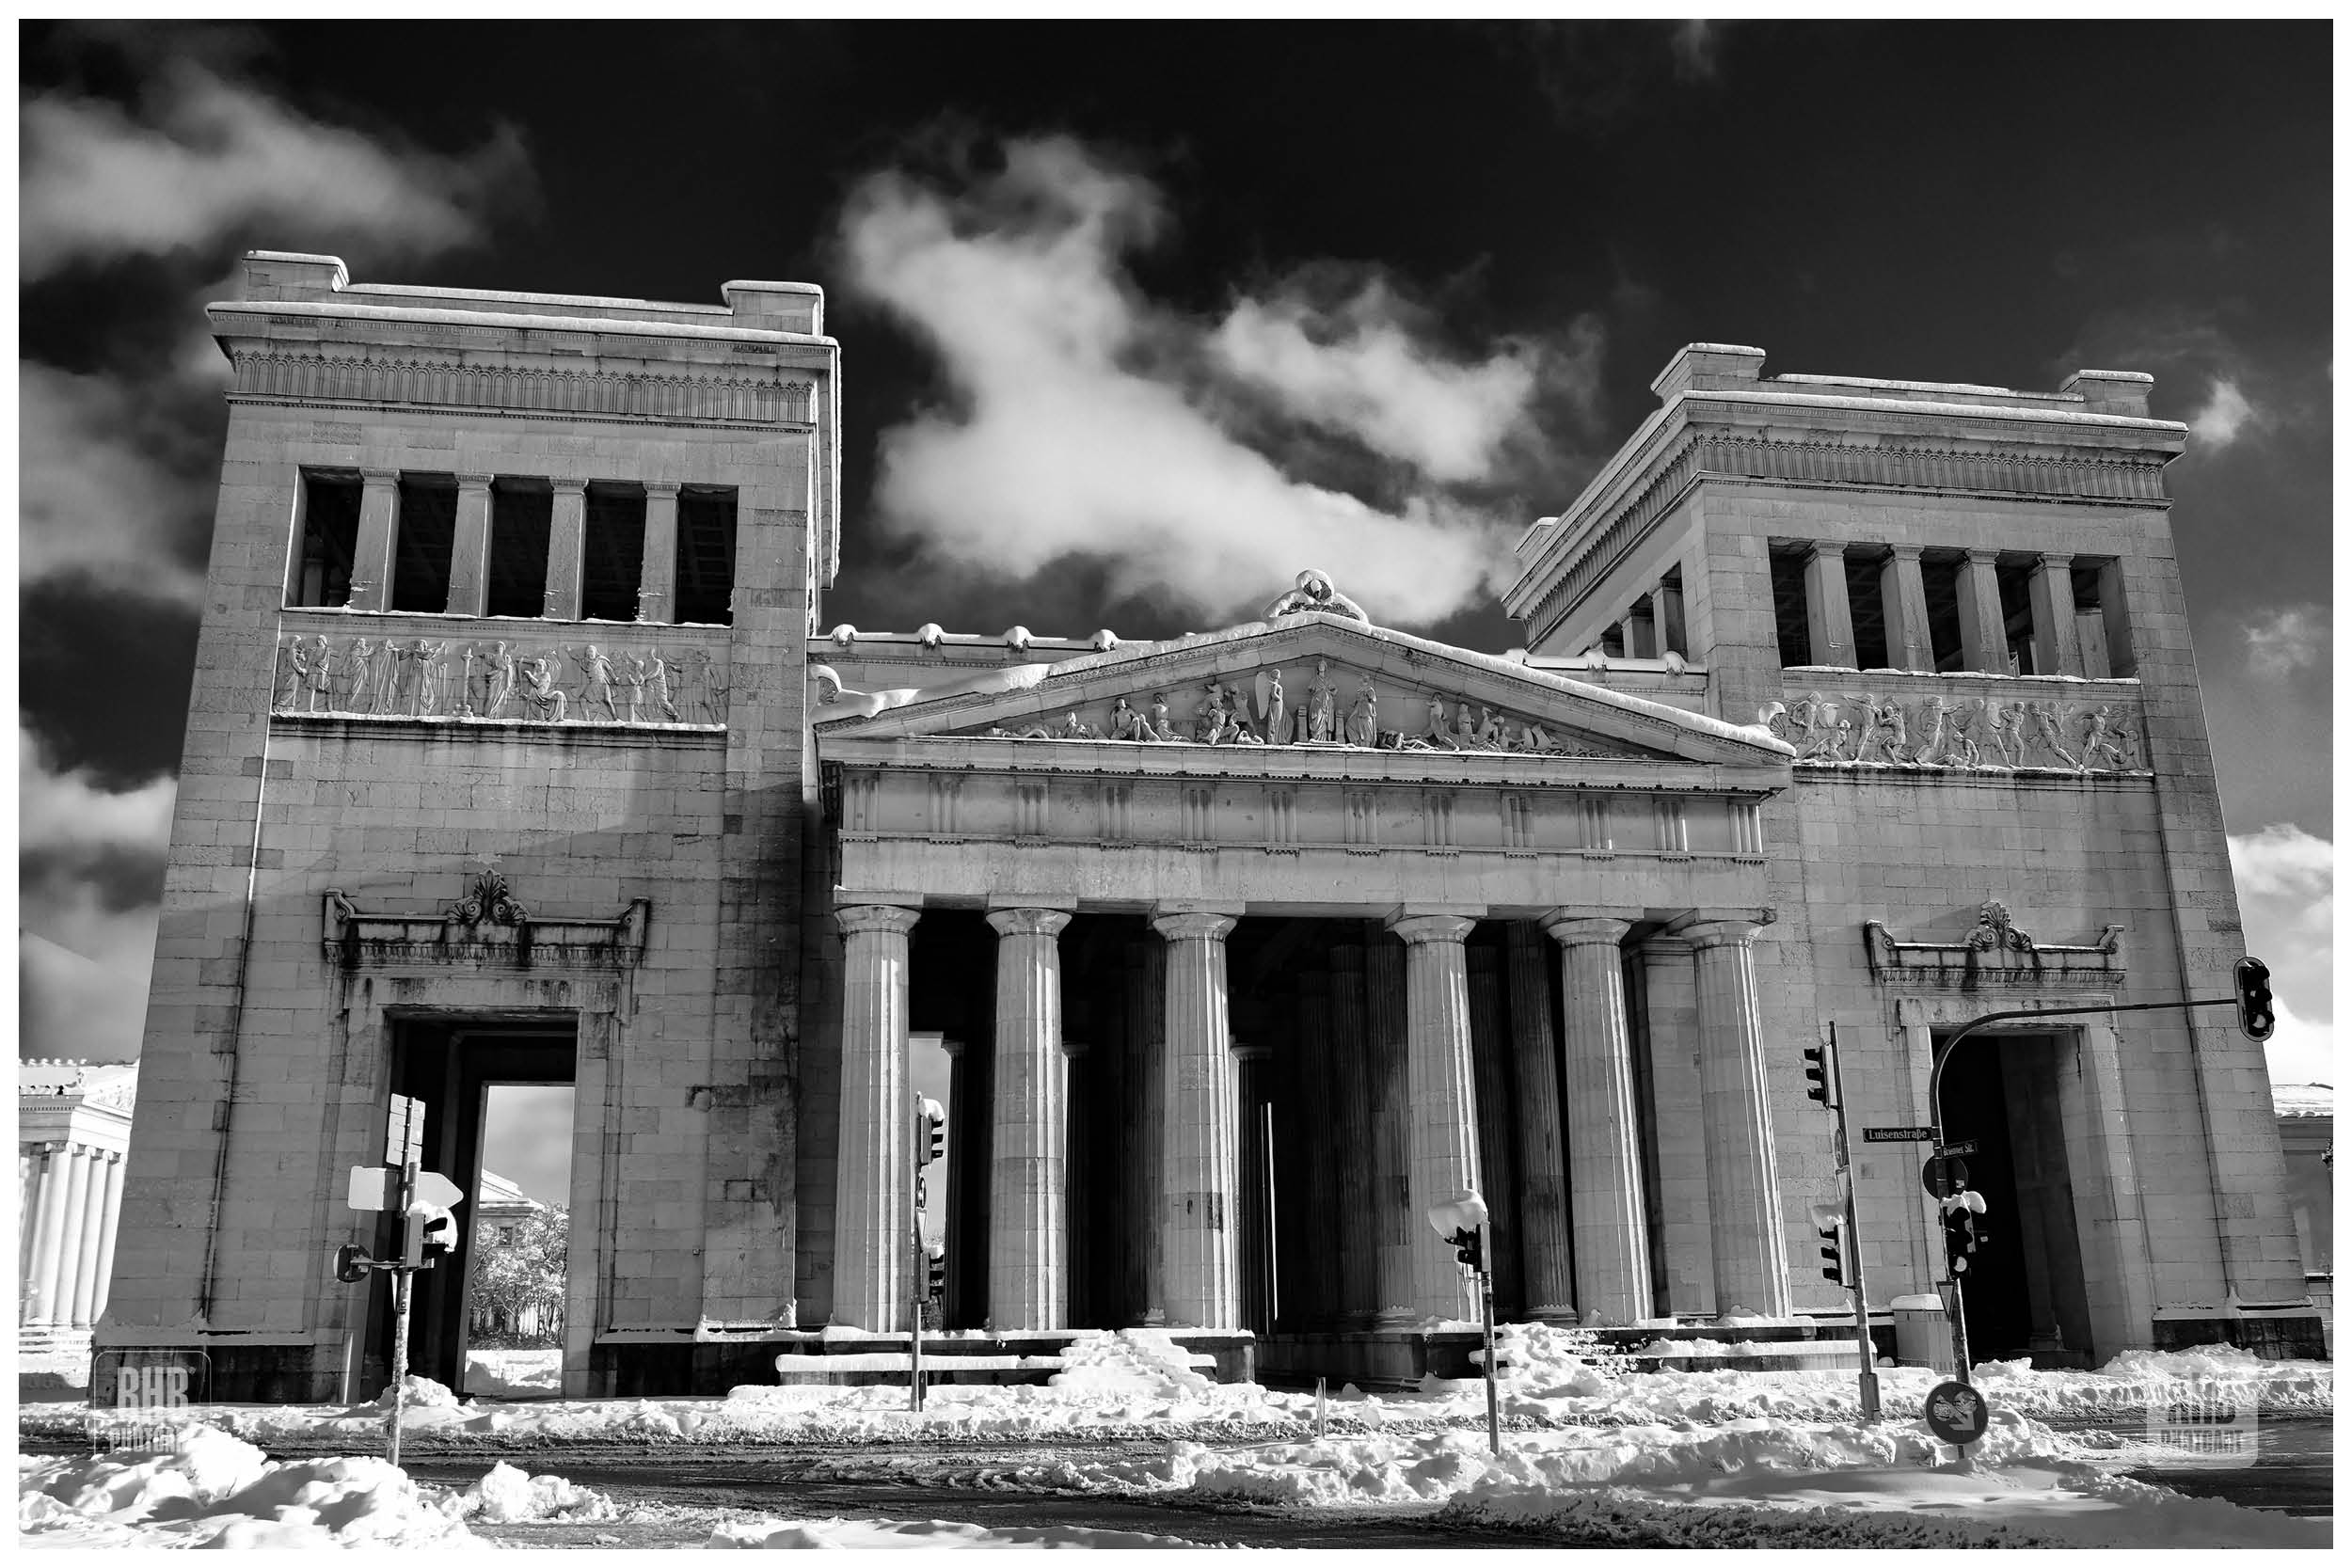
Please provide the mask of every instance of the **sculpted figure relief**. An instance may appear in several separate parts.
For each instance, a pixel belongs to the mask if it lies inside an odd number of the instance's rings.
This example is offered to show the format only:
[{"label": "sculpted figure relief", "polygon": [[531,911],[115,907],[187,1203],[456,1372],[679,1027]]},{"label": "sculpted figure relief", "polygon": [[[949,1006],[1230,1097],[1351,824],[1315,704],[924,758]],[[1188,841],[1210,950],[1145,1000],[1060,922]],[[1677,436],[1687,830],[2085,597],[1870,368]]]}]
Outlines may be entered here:
[{"label": "sculpted figure relief", "polygon": [[1329,679],[1327,659],[1317,659],[1316,680],[1310,689],[1307,739],[1313,742],[1327,742],[1338,738],[1335,730],[1336,689]]},{"label": "sculpted figure relief", "polygon": [[[1897,696],[1851,695],[1836,701],[1809,691],[1790,705],[1772,701],[1758,708],[1757,724],[1797,747],[1799,764],[1877,764],[1973,769],[2061,768],[2075,771],[2137,771],[2145,766],[2136,759],[2133,730],[2111,703],[2073,709],[2053,699],[2005,697],[1995,693],[1960,703],[1932,690],[1909,706]],[[2079,757],[2067,742],[2070,732],[2083,736]]]},{"label": "sculpted figure relief", "polygon": [[1349,744],[1364,747],[1375,746],[1377,735],[1377,701],[1375,688],[1370,676],[1361,679],[1356,702],[1351,705],[1347,721],[1346,738]]},{"label": "sculpted figure relief", "polygon": [[[608,651],[595,643],[576,652],[560,648],[535,654],[518,652],[510,641],[458,643],[428,637],[357,636],[333,640],[321,634],[285,639],[280,677],[270,703],[274,711],[290,714],[552,722],[693,722],[680,711],[682,696],[714,724],[724,722],[727,684],[705,649],[691,649],[683,663],[656,647]],[[562,663],[568,654],[580,671],[580,690],[565,690]]]}]

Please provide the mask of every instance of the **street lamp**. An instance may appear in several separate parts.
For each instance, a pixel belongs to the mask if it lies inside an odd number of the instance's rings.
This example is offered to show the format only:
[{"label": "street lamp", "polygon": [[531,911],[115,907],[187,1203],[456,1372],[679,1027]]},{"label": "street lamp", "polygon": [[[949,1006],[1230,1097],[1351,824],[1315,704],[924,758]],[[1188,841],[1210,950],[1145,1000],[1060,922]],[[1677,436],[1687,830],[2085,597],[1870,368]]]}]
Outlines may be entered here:
[{"label": "street lamp", "polygon": [[1456,1250],[1457,1261],[1474,1271],[1477,1279],[1485,1346],[1484,1363],[1490,1450],[1499,1456],[1501,1450],[1499,1430],[1492,1293],[1486,1257],[1487,1208],[1477,1193],[1465,1190],[1450,1200],[1431,1206],[1426,1214],[1430,1224],[1440,1239]]}]

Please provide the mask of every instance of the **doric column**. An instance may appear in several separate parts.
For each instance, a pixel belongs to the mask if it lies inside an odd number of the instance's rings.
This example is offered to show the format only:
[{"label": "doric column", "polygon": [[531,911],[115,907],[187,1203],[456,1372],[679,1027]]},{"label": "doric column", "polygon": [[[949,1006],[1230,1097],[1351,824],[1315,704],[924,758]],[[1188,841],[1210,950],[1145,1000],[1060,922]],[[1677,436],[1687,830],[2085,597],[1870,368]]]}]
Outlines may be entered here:
[{"label": "doric column", "polygon": [[645,502],[637,618],[640,623],[671,623],[675,621],[675,588],[679,483],[669,482],[648,482],[644,484]]},{"label": "doric column", "polygon": [[35,1213],[30,1264],[25,1278],[22,1322],[44,1326],[56,1321],[56,1284],[59,1272],[61,1236],[67,1196],[66,1145],[59,1142],[37,1146],[40,1158],[38,1204]]},{"label": "doric column", "polygon": [[1652,1316],[1651,1280],[1631,1048],[1619,943],[1630,927],[1629,912],[1560,910],[1546,919],[1545,930],[1561,945],[1565,1011],[1564,1068],[1577,1301],[1586,1325],[1622,1326]]},{"label": "doric column", "polygon": [[2033,624],[2034,674],[2081,676],[2084,673],[2071,575],[2072,555],[2043,553],[2030,574],[2028,595]]},{"label": "doric column", "polygon": [[105,1203],[109,1155],[92,1147],[84,1150],[82,1183],[86,1196],[77,1234],[78,1258],[72,1292],[71,1323],[77,1328],[87,1328],[94,1322],[93,1307],[102,1285],[101,1257],[107,1216]]},{"label": "doric column", "polygon": [[1065,911],[1033,907],[990,911],[986,920],[997,935],[988,1326],[994,1331],[1057,1330],[1068,1325],[1068,1231],[1067,1063],[1061,1049],[1061,978],[1057,938],[1072,917]]},{"label": "doric column", "polygon": [[1368,1327],[1377,1307],[1372,1162],[1372,1098],[1365,1017],[1364,949],[1359,942],[1343,941],[1331,948],[1330,1000],[1330,1035],[1335,1061],[1333,1120],[1343,1156],[1338,1162],[1339,1306],[1347,1328]]},{"label": "doric column", "polygon": [[485,609],[488,556],[491,540],[491,474],[457,474],[457,491],[453,555],[446,611],[453,615],[481,616]]},{"label": "doric column", "polygon": [[1998,584],[1996,555],[1991,550],[1972,549],[1964,551],[1957,586],[1963,665],[1968,670],[2005,674],[2009,670],[2005,622]]},{"label": "doric column", "polygon": [[1708,1204],[1708,1158],[1701,1083],[1694,955],[1689,941],[1654,933],[1642,942],[1643,1016],[1648,1048],[1649,1117],[1654,1132],[1658,1172],[1653,1280],[1663,1278],[1665,1297],[1652,1300],[1653,1313],[1688,1317],[1712,1315],[1714,1309],[1712,1241]]},{"label": "doric column", "polygon": [[1688,656],[1689,650],[1682,598],[1679,588],[1669,583],[1662,583],[1649,594],[1652,621],[1657,641],[1656,653],[1661,657],[1670,651]]},{"label": "doric column", "polygon": [[60,1328],[73,1326],[72,1306],[77,1294],[83,1264],[89,1260],[83,1249],[91,1178],[95,1167],[89,1148],[69,1144],[66,1158],[67,1198],[58,1236],[59,1266],[52,1298],[53,1322]]},{"label": "doric column", "polygon": [[585,480],[557,478],[551,481],[552,496],[545,596],[545,618],[571,622],[580,619],[584,578]]},{"label": "doric column", "polygon": [[1273,1324],[1269,1167],[1265,1116],[1269,1094],[1270,1049],[1263,1044],[1235,1045],[1233,1051],[1239,1114],[1238,1145],[1238,1288],[1242,1326],[1263,1336],[1270,1332]]},{"label": "doric column", "polygon": [[1375,1229],[1376,1324],[1391,1328],[1414,1323],[1416,1233],[1424,1228],[1411,1208],[1409,1081],[1406,1042],[1406,950],[1400,942],[1382,937],[1366,948],[1366,1010],[1369,1086],[1373,1122],[1370,1150],[1373,1180],[1371,1206]]},{"label": "doric column", "polygon": [[1511,1044],[1503,1011],[1501,948],[1483,944],[1465,949],[1472,1047],[1473,1081],[1484,1195],[1489,1205],[1487,1265],[1498,1316],[1516,1320],[1524,1310],[1524,1284],[1519,1259],[1518,1218],[1513,1199],[1517,1187],[1512,1145],[1513,1128]]},{"label": "doric column", "polygon": [[840,1125],[835,1209],[834,1323],[882,1332],[899,1332],[909,1326],[912,1262],[913,1104],[910,1081],[908,936],[921,911],[883,904],[839,908],[834,915],[845,941],[841,1044]]},{"label": "doric column", "polygon": [[1225,942],[1236,917],[1208,911],[1156,914],[1151,924],[1167,942],[1162,1235],[1166,1311],[1170,1325],[1219,1329],[1238,1327],[1234,1197],[1238,1175],[1235,1134],[1236,1101],[1231,1053]]},{"label": "doric column", "polygon": [[1888,663],[1896,668],[1911,671],[1932,672],[1936,667],[1926,607],[1920,546],[1898,544],[1881,569],[1881,589]]},{"label": "doric column", "polygon": [[362,469],[363,487],[347,608],[361,610],[384,611],[390,607],[398,525],[398,470]]},{"label": "doric column", "polygon": [[1786,1317],[1790,1310],[1787,1252],[1752,943],[1760,927],[1749,919],[1702,919],[1678,930],[1694,947],[1700,1037],[1702,1115],[1706,1132],[1708,1200],[1718,1313],[1740,1309],[1772,1317]]},{"label": "doric column", "polygon": [[1391,927],[1406,945],[1406,1045],[1410,1116],[1409,1211],[1416,1224],[1413,1309],[1422,1318],[1462,1319],[1471,1310],[1453,1253],[1426,1229],[1427,1210],[1465,1190],[1483,1192],[1480,1173],[1465,942],[1476,921],[1454,914],[1406,915],[1391,922]]},{"label": "doric column", "polygon": [[1536,1321],[1571,1324],[1576,1318],[1558,1064],[1546,954],[1533,922],[1512,921],[1507,927],[1506,949],[1514,1106],[1517,1119],[1518,1241],[1526,1316]]},{"label": "doric column", "polygon": [[1125,1289],[1131,1322],[1137,1326],[1157,1326],[1167,1323],[1161,1199],[1165,1141],[1164,1111],[1167,1025],[1167,943],[1155,941],[1129,944],[1125,993],[1127,1007],[1126,1045],[1130,1053],[1124,1082],[1129,1145],[1123,1208],[1128,1234]]},{"label": "doric column", "polygon": [[1806,560],[1804,578],[1809,644],[1807,661],[1812,665],[1851,668],[1856,664],[1842,541],[1817,541]]}]

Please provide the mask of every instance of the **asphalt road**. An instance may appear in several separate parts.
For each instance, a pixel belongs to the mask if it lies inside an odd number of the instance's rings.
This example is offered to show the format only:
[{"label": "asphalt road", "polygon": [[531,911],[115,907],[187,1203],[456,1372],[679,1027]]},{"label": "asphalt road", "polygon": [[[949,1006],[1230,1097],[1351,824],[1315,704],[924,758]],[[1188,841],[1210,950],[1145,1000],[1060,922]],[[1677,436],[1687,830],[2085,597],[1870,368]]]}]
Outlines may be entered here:
[{"label": "asphalt road", "polygon": [[2228,1447],[2234,1450],[2213,1458],[2187,1458],[2176,1465],[2156,1464],[2125,1472],[2192,1496],[2220,1497],[2244,1505],[2305,1516],[2333,1515],[2333,1422],[2326,1417],[2265,1418]]}]

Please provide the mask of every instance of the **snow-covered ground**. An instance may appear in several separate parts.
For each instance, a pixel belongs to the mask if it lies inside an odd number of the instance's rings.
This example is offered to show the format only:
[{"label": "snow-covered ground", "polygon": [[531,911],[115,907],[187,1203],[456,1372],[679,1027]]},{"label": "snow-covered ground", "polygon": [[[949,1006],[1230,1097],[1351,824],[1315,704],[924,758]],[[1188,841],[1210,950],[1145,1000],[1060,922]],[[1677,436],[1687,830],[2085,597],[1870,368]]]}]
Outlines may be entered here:
[{"label": "snow-covered ground", "polygon": [[[1418,1393],[1330,1398],[1211,1382],[1165,1336],[1142,1331],[1081,1336],[1063,1372],[1043,1387],[933,1387],[918,1415],[901,1387],[739,1387],[724,1398],[480,1405],[414,1379],[405,1426],[421,1448],[449,1435],[552,1449],[567,1440],[873,1442],[872,1452],[835,1470],[938,1483],[943,1461],[889,1448],[898,1439],[1051,1442],[1057,1435],[1167,1438],[1156,1455],[1052,1456],[958,1474],[997,1487],[1369,1508],[1438,1504],[1455,1520],[1581,1540],[1675,1530],[1690,1544],[1959,1544],[2001,1529],[2010,1541],[2185,1545],[2327,1544],[2328,1523],[2252,1511],[2115,1477],[2115,1445],[2051,1429],[2039,1418],[2096,1416],[2127,1435],[2182,1405],[2259,1416],[2330,1411],[2333,1370],[2326,1364],[2266,1362],[2229,1350],[2127,1355],[2096,1372],[2042,1372],[2005,1363],[1977,1369],[1995,1421],[1964,1471],[1916,1418],[1936,1374],[1917,1368],[1883,1370],[1884,1421],[1859,1424],[1851,1372],[1625,1372],[1560,1330],[1518,1325],[1502,1330],[1505,1452],[1487,1453],[1480,1382],[1431,1380]],[[393,1544],[465,1535],[467,1519],[596,1518],[610,1500],[503,1467],[463,1495],[421,1489],[378,1459],[344,1458],[270,1465],[243,1438],[378,1445],[380,1407],[206,1406],[189,1416],[209,1424],[171,1454],[20,1463],[21,1537],[29,1544],[171,1543]],[[1132,1545],[1144,1540],[1058,1540],[930,1522],[728,1520],[710,1544]]]},{"label": "snow-covered ground", "polygon": [[462,1386],[469,1396],[548,1398],[560,1394],[562,1354],[560,1346],[521,1348],[469,1348]]}]

